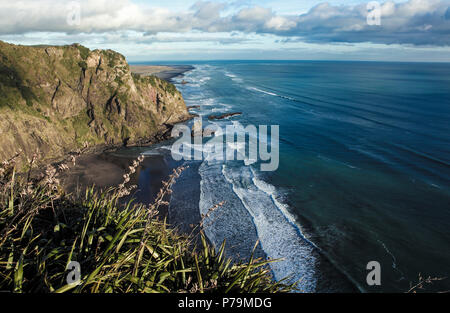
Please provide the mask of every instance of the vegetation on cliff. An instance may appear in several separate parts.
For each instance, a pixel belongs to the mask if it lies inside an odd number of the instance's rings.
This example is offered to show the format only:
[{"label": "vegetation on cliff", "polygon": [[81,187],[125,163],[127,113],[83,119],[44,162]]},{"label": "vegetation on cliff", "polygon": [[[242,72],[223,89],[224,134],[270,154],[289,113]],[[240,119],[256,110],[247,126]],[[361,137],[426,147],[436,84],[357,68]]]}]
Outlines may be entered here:
[{"label": "vegetation on cliff", "polygon": [[[143,158],[135,161],[119,186],[101,192],[91,188],[86,189],[84,196],[68,194],[60,185],[58,174],[68,168],[87,145],[138,143],[160,137],[161,132],[167,132],[171,124],[191,118],[181,95],[172,84],[153,76],[146,77],[132,74],[124,56],[110,50],[90,50],[78,44],[67,46],[18,46],[0,42],[0,159],[9,160],[0,164],[0,291],[23,292],[101,292],[116,293],[141,292],[290,292],[295,286],[273,281],[267,263],[274,262],[251,258],[247,263],[234,262],[225,256],[225,243],[217,250],[208,244],[202,232],[202,220],[191,234],[181,235],[158,217],[158,210],[167,205],[173,184],[183,169],[177,169],[163,187],[152,205],[129,202],[124,204],[124,197],[129,196],[133,186],[127,186]],[[67,157],[56,165],[37,168],[37,162],[48,163],[48,159]],[[80,278],[74,275],[69,266],[75,260],[80,266]],[[220,208],[216,205],[210,212]]]},{"label": "vegetation on cliff", "polygon": [[183,98],[173,85],[156,77],[143,77],[132,75],[124,56],[111,50],[92,50],[77,44],[66,46],[17,46],[0,41],[0,131],[2,135],[0,139],[0,159],[10,159],[18,148],[22,148],[24,159],[30,157],[37,148],[42,151],[46,159],[61,156],[82,146],[87,142],[91,145],[108,144],[116,145],[137,143],[148,140],[167,129],[167,125],[188,119],[189,117]]},{"label": "vegetation on cliff", "polygon": [[[119,199],[129,193],[132,187],[127,187],[130,175],[135,171],[142,158],[134,162],[122,185],[100,193],[88,188],[81,199],[65,193],[59,186],[58,173],[68,167],[70,162],[75,162],[74,156],[58,166],[49,166],[41,177],[33,177],[31,170],[36,160],[36,155],[30,161],[28,174],[17,176],[13,159],[2,163],[0,169],[0,291],[23,292],[77,292],[128,293],[181,292],[289,292],[296,286],[273,281],[267,266],[270,261],[256,260],[252,258],[247,263],[234,263],[224,255],[225,243],[217,250],[209,245],[200,231],[200,240],[193,235],[180,235],[157,217],[158,210],[165,205],[172,185],[183,169],[177,169],[163,186],[154,203],[148,206],[131,202],[121,206]],[[67,267],[73,260],[80,264],[80,279]],[[196,242],[202,243],[196,248]],[[210,212],[219,208],[215,206]]]}]

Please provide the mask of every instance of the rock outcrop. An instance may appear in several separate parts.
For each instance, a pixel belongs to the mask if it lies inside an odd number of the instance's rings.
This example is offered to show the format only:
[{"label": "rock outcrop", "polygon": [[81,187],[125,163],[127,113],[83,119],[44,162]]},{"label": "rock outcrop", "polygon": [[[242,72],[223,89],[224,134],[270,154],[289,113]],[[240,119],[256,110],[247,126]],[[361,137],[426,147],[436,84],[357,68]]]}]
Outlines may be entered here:
[{"label": "rock outcrop", "polygon": [[239,115],[242,115],[242,112],[233,112],[231,113],[227,113],[219,115],[212,115],[208,116],[208,119],[211,120],[219,120]]},{"label": "rock outcrop", "polygon": [[181,94],[172,84],[153,76],[143,77],[131,73],[124,56],[111,50],[92,50],[77,44],[66,46],[20,46],[0,42],[0,160],[9,158],[19,150],[23,151],[23,157],[30,157],[38,148],[45,159],[58,157],[87,143],[92,146],[104,144],[113,145],[127,145],[151,141],[151,138],[157,138],[175,123],[190,119],[189,114]]}]

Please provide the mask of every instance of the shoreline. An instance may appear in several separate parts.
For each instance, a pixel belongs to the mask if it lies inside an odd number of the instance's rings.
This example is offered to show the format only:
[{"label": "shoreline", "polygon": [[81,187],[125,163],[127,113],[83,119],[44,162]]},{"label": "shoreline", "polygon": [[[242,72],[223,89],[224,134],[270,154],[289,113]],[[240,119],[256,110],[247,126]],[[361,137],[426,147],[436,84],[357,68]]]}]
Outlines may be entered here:
[{"label": "shoreline", "polygon": [[[187,122],[196,116],[187,110],[189,114],[174,123],[161,125],[156,133],[148,137],[140,139],[134,143],[125,145],[117,144],[102,144],[85,148],[77,157],[76,165],[61,174],[64,188],[71,193],[79,193],[79,191],[92,186],[99,190],[105,190],[111,187],[118,186],[123,180],[123,175],[127,172],[128,168],[137,157],[147,151],[158,148],[171,140],[171,130],[175,125]],[[131,176],[130,185],[141,185],[143,179],[148,181],[144,184],[147,190],[135,190],[132,195],[124,198],[125,203],[135,197],[136,202],[147,204],[152,203],[164,182],[179,164],[169,164],[166,157],[161,154],[147,155],[144,161],[138,168],[136,173]],[[142,65],[129,65],[132,73],[146,76],[153,75],[166,80],[171,83],[172,78],[182,75],[186,72],[195,68],[191,66],[164,66]],[[65,161],[73,152],[68,152],[64,156],[47,161],[46,164],[57,166]],[[163,218],[169,215],[169,207],[159,214]],[[150,169],[153,174],[158,173],[156,178],[144,173]],[[184,224],[182,220],[177,220],[176,224]],[[191,222],[197,220],[196,216]],[[197,217],[199,222],[202,217]]]},{"label": "shoreline", "polygon": [[[94,152],[90,151],[77,157],[76,165],[71,167],[66,171],[60,173],[61,182],[65,190],[69,193],[79,196],[82,191],[92,186],[99,191],[103,191],[121,184],[124,180],[123,175],[128,172],[128,168],[140,155],[144,155],[145,159],[139,166],[134,174],[130,176],[129,186],[135,185],[138,187],[132,191],[131,195],[124,197],[120,202],[125,203],[131,200],[135,203],[141,203],[149,206],[155,199],[163,184],[169,177],[173,170],[182,165],[170,157],[170,152],[160,148],[170,143],[169,139],[149,146],[131,147],[122,147]],[[184,234],[192,233],[192,226],[201,223],[201,215],[197,205],[200,197],[200,178],[196,170],[200,164],[189,164],[177,180],[173,187],[173,192],[169,206],[160,209],[159,216],[162,220],[166,218],[170,226]]]},{"label": "shoreline", "polygon": [[163,79],[169,82],[174,78],[182,75],[185,73],[195,68],[189,65],[172,65],[168,66],[164,65],[153,65],[141,64],[135,63],[137,64],[130,64],[130,69],[132,73],[144,76],[155,76],[161,79]]},{"label": "shoreline", "polygon": [[[132,177],[129,184],[139,186],[130,197],[124,198],[124,203],[134,197],[136,203],[150,204],[163,183],[167,178],[171,171],[179,165],[158,149],[159,144],[163,146],[171,143],[163,140],[156,144],[138,147],[115,148],[86,157],[78,163],[79,167],[77,171],[72,171],[72,188],[78,184],[85,186],[95,185],[96,187],[105,189],[111,186],[116,186],[122,182],[122,175],[126,172],[129,165],[136,157],[142,153],[146,156],[145,160]],[[189,167],[179,178],[173,188],[173,193],[168,207],[160,211],[159,217],[163,219],[167,217],[168,225],[184,234],[189,234],[192,230],[191,225],[196,225],[202,220],[201,213],[205,213],[200,207],[202,178],[199,172],[200,163],[189,162]],[[329,272],[329,268],[334,267],[326,256],[315,250],[313,254],[317,262],[311,268],[317,279],[311,279],[312,289],[321,291],[340,290],[356,291],[350,280],[347,286],[348,278],[341,271],[335,272]],[[208,242],[214,243],[214,237],[226,238],[231,245],[227,247],[227,251],[237,260],[241,258],[246,259],[245,252],[252,247],[259,238],[255,238],[249,234],[258,235],[257,225],[253,223],[248,225],[241,224],[242,228],[248,231],[245,239],[235,232],[226,228],[214,233],[212,241],[206,232]],[[222,226],[227,223],[227,219],[232,217],[227,212],[233,212],[225,207],[216,219],[223,215],[219,221]],[[261,244],[255,249],[256,256],[266,258],[268,254]],[[243,200],[235,196],[235,201],[229,205],[237,204]],[[247,216],[248,208],[244,212],[243,207],[240,216]],[[279,265],[279,271],[283,272],[283,266]],[[327,277],[325,278],[323,273],[327,273]],[[149,71],[155,68],[150,66]],[[274,268],[271,273],[275,275]],[[309,283],[305,282],[307,288]]]}]

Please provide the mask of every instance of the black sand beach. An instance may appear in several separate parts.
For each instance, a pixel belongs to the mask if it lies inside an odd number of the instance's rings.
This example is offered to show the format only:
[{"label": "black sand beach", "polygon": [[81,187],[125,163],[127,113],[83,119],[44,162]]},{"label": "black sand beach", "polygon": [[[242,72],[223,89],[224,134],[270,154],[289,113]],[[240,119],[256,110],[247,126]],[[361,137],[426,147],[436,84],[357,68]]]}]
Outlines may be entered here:
[{"label": "black sand beach", "polygon": [[[124,203],[132,199],[136,203],[151,204],[154,200],[162,186],[162,182],[167,180],[173,169],[181,165],[170,157],[170,151],[158,148],[159,144],[149,147],[130,147],[99,153],[82,155],[77,160],[77,165],[61,175],[62,182],[68,192],[77,194],[86,187],[93,186],[98,190],[105,190],[111,187],[117,186],[123,182],[123,175],[128,172],[128,168],[137,157],[144,152],[145,158],[135,174],[130,176],[131,180],[128,185],[134,185],[138,186],[130,196],[122,199]],[[184,171],[173,188],[173,194],[170,200],[170,207],[160,209],[160,218],[167,218],[169,224],[177,228],[183,233],[190,233],[193,225],[198,225],[201,219],[198,206],[200,193],[200,178],[198,174],[198,164],[191,164]]]},{"label": "black sand beach", "polygon": [[[170,158],[170,151],[157,148],[165,142],[149,146],[141,147],[127,147],[111,150],[86,154],[79,157],[76,166],[61,175],[63,185],[68,192],[75,194],[87,187],[93,186],[98,190],[103,190],[117,186],[123,182],[123,175],[128,172],[128,168],[143,152],[146,156],[135,174],[131,175],[129,184],[138,186],[134,193],[122,200],[126,202],[132,199],[137,203],[149,204],[153,202],[162,186],[162,182],[167,180],[174,169],[182,165]],[[167,217],[170,224],[187,233],[191,231],[191,225],[199,223],[201,218],[198,207],[200,188],[200,178],[195,168],[186,168],[174,187],[176,196],[172,197],[170,208],[163,208],[160,212],[161,219]],[[182,65],[177,66],[151,65],[143,65],[135,64],[130,66],[132,73],[147,76],[153,75],[168,81],[192,69],[192,66]]]}]

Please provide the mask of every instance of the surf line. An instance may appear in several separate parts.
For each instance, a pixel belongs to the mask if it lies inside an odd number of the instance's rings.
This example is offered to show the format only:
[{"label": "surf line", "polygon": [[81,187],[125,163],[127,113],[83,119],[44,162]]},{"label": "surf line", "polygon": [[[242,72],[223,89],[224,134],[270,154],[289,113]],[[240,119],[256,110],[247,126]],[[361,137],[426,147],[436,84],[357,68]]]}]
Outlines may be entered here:
[{"label": "surf line", "polygon": [[[172,146],[171,150],[172,158],[177,161],[186,160],[192,160],[201,161],[205,160],[228,161],[244,161],[247,166],[255,163],[261,160],[260,169],[264,172],[272,172],[277,170],[279,166],[279,125],[270,125],[270,136],[268,135],[269,125],[250,125],[244,126],[239,123],[231,125],[226,125],[225,132],[218,124],[209,124],[203,130],[201,117],[196,118],[192,129],[185,125],[176,125],[172,130],[171,134],[173,138],[178,138]],[[203,143],[204,138],[208,141]]]}]

